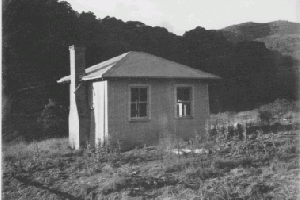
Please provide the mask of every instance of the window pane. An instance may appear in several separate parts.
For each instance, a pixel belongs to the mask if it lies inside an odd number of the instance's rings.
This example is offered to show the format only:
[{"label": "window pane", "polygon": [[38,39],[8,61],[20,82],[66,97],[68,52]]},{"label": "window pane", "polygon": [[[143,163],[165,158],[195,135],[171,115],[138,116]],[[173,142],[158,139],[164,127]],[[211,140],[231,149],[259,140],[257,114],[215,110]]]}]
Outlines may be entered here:
[{"label": "window pane", "polygon": [[131,88],[131,102],[137,102],[138,100],[138,88]]},{"label": "window pane", "polygon": [[178,103],[177,106],[177,112],[179,116],[182,116],[182,103]]},{"label": "window pane", "polygon": [[147,112],[148,96],[147,92],[148,92],[147,88],[143,87],[134,87],[136,88],[131,88],[131,101],[130,116],[134,118],[137,117],[147,117]]},{"label": "window pane", "polygon": [[184,88],[183,91],[183,100],[185,101],[189,101],[190,99],[190,88]]},{"label": "window pane", "polygon": [[140,101],[147,101],[147,88],[139,88],[140,90]]},{"label": "window pane", "polygon": [[183,88],[177,88],[177,101],[179,102],[183,101]]},{"label": "window pane", "polygon": [[183,108],[183,112],[185,116],[190,116],[191,114],[190,103],[184,103]]},{"label": "window pane", "polygon": [[184,87],[180,87],[178,88],[177,89],[177,102],[186,101],[190,101],[190,88]]},{"label": "window pane", "polygon": [[138,117],[138,104],[136,103],[131,103],[131,117]]},{"label": "window pane", "polygon": [[141,103],[137,104],[139,105],[139,117],[143,117],[147,116],[147,103]]},{"label": "window pane", "polygon": [[191,108],[190,103],[177,103],[177,112],[178,116],[190,116],[191,114]]}]

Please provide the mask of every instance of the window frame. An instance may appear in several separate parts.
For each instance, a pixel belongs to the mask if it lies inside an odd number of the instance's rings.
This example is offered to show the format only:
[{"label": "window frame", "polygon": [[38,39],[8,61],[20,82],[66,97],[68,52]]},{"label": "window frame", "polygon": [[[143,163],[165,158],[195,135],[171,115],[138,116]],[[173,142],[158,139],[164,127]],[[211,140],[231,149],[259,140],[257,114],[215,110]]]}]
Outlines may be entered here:
[{"label": "window frame", "polygon": [[[175,84],[174,91],[174,109],[175,119],[193,119],[194,117],[194,85],[192,84]],[[177,92],[178,88],[189,88],[190,90],[190,115],[184,116],[179,116],[179,113],[177,113],[177,102],[178,104],[177,96]]]},{"label": "window frame", "polygon": [[[150,84],[129,84],[128,87],[128,116],[129,122],[146,122],[151,120],[151,86]],[[147,113],[146,111],[147,116],[143,117],[131,117],[131,103],[132,105],[131,98],[131,89],[133,88],[146,88],[147,90]]]}]

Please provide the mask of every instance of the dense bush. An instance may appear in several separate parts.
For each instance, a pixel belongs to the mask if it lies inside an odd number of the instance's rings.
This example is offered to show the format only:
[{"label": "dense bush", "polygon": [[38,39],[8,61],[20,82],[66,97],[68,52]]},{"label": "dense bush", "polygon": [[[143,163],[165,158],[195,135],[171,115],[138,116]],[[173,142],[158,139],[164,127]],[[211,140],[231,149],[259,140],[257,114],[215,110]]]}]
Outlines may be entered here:
[{"label": "dense bush", "polygon": [[[259,104],[271,102],[277,98],[286,98],[297,99],[298,90],[299,60],[289,55],[283,55],[278,52],[287,52],[293,55],[298,49],[296,36],[291,37],[290,34],[298,34],[300,23],[278,22],[258,24],[250,23],[228,27],[222,30],[207,30],[199,26],[192,30],[186,31],[182,37],[169,32],[163,27],[152,27],[141,22],[135,21],[124,22],[111,16],[100,19],[92,12],[77,13],[68,2],[55,0],[33,0],[29,1],[23,0],[5,0],[3,4],[3,57],[2,70],[4,82],[3,90],[7,97],[20,90],[32,91],[38,97],[34,99],[47,99],[51,97],[62,98],[67,104],[68,100],[68,89],[65,90],[63,85],[59,85],[54,81],[69,74],[69,55],[68,46],[75,44],[86,47],[86,68],[108,59],[129,51],[140,51],[148,53],[198,69],[221,76],[222,80],[210,82],[210,110],[214,113],[229,111],[242,111],[256,108]],[[18,114],[27,111],[32,113],[44,106],[42,100],[33,105],[33,98],[30,96],[26,98],[15,99],[13,107],[18,106]],[[252,41],[251,40],[277,33],[281,33],[274,38],[269,38],[266,47],[264,42]],[[284,45],[271,45],[271,50],[267,48],[269,43],[276,40],[283,41]],[[30,106],[19,106],[24,102]],[[232,35],[232,31],[238,33]],[[38,90],[30,89],[38,87]],[[49,95],[50,90],[54,91]]]},{"label": "dense bush", "polygon": [[57,103],[51,99],[49,99],[49,102],[45,107],[37,121],[41,126],[43,131],[42,136],[47,138],[56,137],[62,137],[67,136],[68,125],[67,112],[68,114],[67,109]]},{"label": "dense bush", "polygon": [[287,116],[288,112],[293,111],[297,111],[297,107],[295,102],[292,102],[285,99],[277,99],[272,103],[264,105],[259,108],[259,112],[260,118],[262,122],[266,122],[268,126],[271,122],[277,123],[275,122],[280,123],[284,118],[288,118],[292,116]]}]

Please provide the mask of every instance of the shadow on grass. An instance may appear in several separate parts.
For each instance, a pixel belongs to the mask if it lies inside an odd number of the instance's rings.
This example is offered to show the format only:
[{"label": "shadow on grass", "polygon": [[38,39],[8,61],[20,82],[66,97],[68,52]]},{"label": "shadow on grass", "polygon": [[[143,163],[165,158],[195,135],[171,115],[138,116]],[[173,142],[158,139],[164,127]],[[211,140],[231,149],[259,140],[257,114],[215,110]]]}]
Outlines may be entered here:
[{"label": "shadow on grass", "polygon": [[178,184],[178,180],[174,179],[176,178],[166,176],[161,178],[147,177],[136,175],[133,176],[125,177],[120,181],[107,185],[106,188],[103,188],[102,193],[104,195],[108,195],[111,193],[115,192],[119,192],[122,190],[126,189],[130,189],[130,191],[129,196],[134,197],[139,196],[143,196],[149,198],[155,198],[153,197],[155,196],[146,194],[146,192],[151,190],[154,189],[158,189],[164,187]]},{"label": "shadow on grass", "polygon": [[241,166],[244,168],[247,167],[257,167],[254,163],[255,160],[250,158],[241,158],[243,159],[231,160],[216,160],[214,164],[214,167],[218,169],[233,169],[238,167]]},{"label": "shadow on grass", "polygon": [[83,198],[77,197],[65,192],[63,192],[47,187],[42,184],[35,181],[30,180],[25,177],[17,176],[15,176],[16,179],[24,184],[28,186],[34,186],[34,187],[46,190],[48,190],[48,191],[66,199],[79,200],[83,200]]}]

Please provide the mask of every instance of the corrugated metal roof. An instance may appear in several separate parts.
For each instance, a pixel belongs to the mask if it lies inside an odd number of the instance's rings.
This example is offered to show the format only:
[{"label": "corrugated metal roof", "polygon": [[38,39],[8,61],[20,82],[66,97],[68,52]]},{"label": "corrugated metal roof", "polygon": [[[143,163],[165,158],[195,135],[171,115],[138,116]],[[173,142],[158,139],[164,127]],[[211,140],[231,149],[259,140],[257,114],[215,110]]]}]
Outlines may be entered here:
[{"label": "corrugated metal roof", "polygon": [[[174,78],[197,79],[217,79],[221,78],[212,74],[203,72],[203,71],[191,68],[190,67],[149,54],[141,52],[128,52],[100,63],[96,65],[90,67],[85,70],[86,74],[82,78],[82,80],[94,80],[100,78],[112,77],[117,78],[122,78],[126,77],[131,78]],[[57,81],[59,83],[70,81],[70,76],[66,76]]]}]

